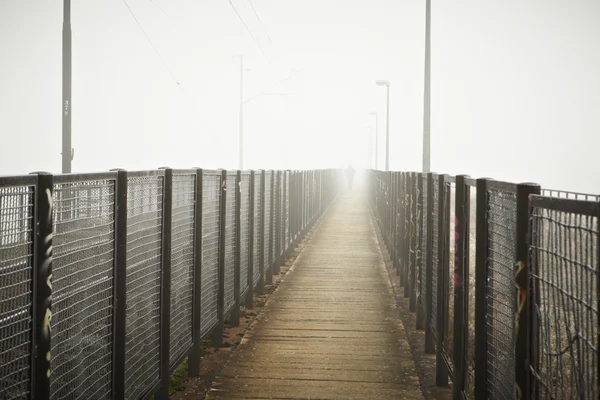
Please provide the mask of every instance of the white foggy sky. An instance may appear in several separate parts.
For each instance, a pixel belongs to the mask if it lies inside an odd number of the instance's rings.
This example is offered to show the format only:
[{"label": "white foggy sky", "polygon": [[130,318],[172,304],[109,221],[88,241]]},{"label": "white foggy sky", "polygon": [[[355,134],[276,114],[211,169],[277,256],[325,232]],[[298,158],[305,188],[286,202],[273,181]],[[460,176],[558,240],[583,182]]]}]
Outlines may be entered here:
[{"label": "white foggy sky", "polygon": [[[129,0],[129,4],[180,85],[164,67],[121,0],[74,0],[72,7],[73,47],[73,171],[80,172],[106,170],[110,168],[153,169],[161,166],[237,168],[239,54],[245,55],[245,95],[246,99],[288,76],[291,70],[303,69],[291,81],[272,90],[278,94],[289,89],[298,95],[287,97],[287,122],[284,96],[259,96],[245,107],[245,166],[249,168],[283,168],[283,131],[287,131],[286,168],[311,168],[366,165],[369,129],[375,124],[368,111],[379,111],[379,166],[384,167],[385,119],[385,89],[374,85],[376,78],[391,81],[390,138],[390,169],[420,170],[423,109],[424,1],[252,0],[267,32],[255,18],[247,0],[231,0],[267,54],[269,63],[244,29],[227,0],[154,0],[168,16],[150,0]],[[549,187],[600,193],[596,154],[600,146],[600,6],[596,1],[432,0],[432,170],[518,181],[535,181]],[[61,54],[62,0],[0,0],[0,175],[22,174],[38,170],[60,172],[61,132]]]}]

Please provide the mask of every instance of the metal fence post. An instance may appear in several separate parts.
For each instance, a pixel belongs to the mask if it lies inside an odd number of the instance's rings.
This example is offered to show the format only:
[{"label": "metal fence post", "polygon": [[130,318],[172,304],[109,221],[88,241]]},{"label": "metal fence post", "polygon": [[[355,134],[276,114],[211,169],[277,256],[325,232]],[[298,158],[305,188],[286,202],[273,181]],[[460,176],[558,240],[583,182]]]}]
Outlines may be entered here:
[{"label": "metal fence post", "polygon": [[202,284],[202,221],[203,199],[203,170],[198,168],[196,171],[195,217],[194,226],[194,266],[193,279],[192,330],[193,346],[188,356],[188,375],[191,377],[200,375],[200,363],[202,355],[201,330],[201,306]]},{"label": "metal fence post", "polygon": [[260,216],[261,234],[260,255],[259,259],[260,263],[259,267],[260,275],[256,290],[258,294],[262,294],[264,292],[265,280],[265,268],[267,257],[264,250],[265,248],[265,242],[268,238],[266,231],[267,227],[265,223],[265,193],[266,171],[261,170],[260,175],[261,184],[260,191]]},{"label": "metal fence post", "polygon": [[[435,347],[432,316],[433,310],[433,304],[432,300],[433,294],[433,246],[433,225],[434,195],[434,186],[433,181],[434,177],[432,173],[427,173],[427,209],[426,213],[427,223],[426,254],[423,256],[426,261],[426,288],[425,299],[426,303],[425,328],[425,352],[431,354],[435,352]],[[441,214],[438,207],[438,216]],[[439,250],[439,242],[438,247]]]},{"label": "metal fence post", "polygon": [[161,259],[161,293],[160,298],[161,304],[160,315],[160,375],[161,383],[155,398],[158,400],[168,399],[168,391],[170,384],[170,310],[171,288],[171,255],[172,211],[172,168],[164,168],[163,189],[163,201]]},{"label": "metal fence post", "polygon": [[32,282],[33,304],[32,320],[33,324],[32,337],[32,374],[31,379],[32,385],[31,398],[46,400],[50,399],[51,349],[51,329],[52,291],[52,247],[53,225],[53,177],[50,173],[38,172],[33,203],[33,277]]},{"label": "metal fence post", "polygon": [[127,246],[127,189],[128,183],[126,170],[113,170],[117,172],[115,195],[115,254],[114,277],[114,290],[113,341],[113,399],[121,400],[125,398],[125,369],[126,315],[126,288]]},{"label": "metal fence post", "polygon": [[221,170],[221,190],[219,212],[219,232],[218,283],[217,305],[218,321],[216,326],[212,335],[212,342],[215,347],[221,347],[223,343],[225,300],[225,253],[226,231],[226,207],[227,203],[226,199],[227,195],[227,170]]},{"label": "metal fence post", "polygon": [[409,258],[409,284],[407,288],[409,297],[409,311],[415,312],[417,307],[416,300],[416,289],[417,281],[416,277],[417,267],[417,207],[417,175],[413,171],[410,175],[410,211]]},{"label": "metal fence post", "polygon": [[255,178],[255,172],[253,169],[250,173],[249,208],[249,225],[248,260],[248,278],[247,276],[249,290],[248,290],[244,301],[245,307],[249,309],[252,308],[253,294],[253,290],[254,282],[253,284],[254,268],[254,239],[255,241],[254,216],[255,207],[254,203],[255,193],[255,186],[254,182]]},{"label": "metal fence post", "polygon": [[446,187],[446,183],[447,175],[439,175],[438,198],[438,210],[439,214],[438,223],[438,264],[432,267],[437,269],[438,280],[437,287],[437,313],[436,330],[436,386],[443,386],[448,385],[449,372],[444,357],[443,348],[445,339],[448,334],[449,292],[448,294],[449,272],[450,237],[451,199],[451,192],[450,187]]},{"label": "metal fence post", "polygon": [[424,192],[427,184],[423,178],[426,175],[422,173],[417,173],[417,185],[418,190],[417,201],[417,214],[418,218],[416,220],[418,236],[415,248],[416,254],[420,255],[417,259],[416,267],[417,269],[417,277],[416,290],[417,294],[416,303],[416,329],[422,330],[425,329],[425,311],[423,306],[425,301],[425,297],[426,293],[423,293],[422,286],[423,286],[422,281],[427,278],[423,275],[424,269],[423,267],[426,261],[426,254],[423,253],[422,242],[424,220],[426,219],[426,211],[423,206],[424,204]]},{"label": "metal fence post", "polygon": [[467,374],[466,362],[468,345],[468,299],[470,243],[469,231],[470,227],[470,187],[464,180],[468,177],[461,174],[456,177],[455,224],[455,239],[453,288],[454,292],[454,301],[453,339],[454,345],[452,355],[452,362],[454,366],[453,385],[453,392],[454,398],[459,398],[465,389]]},{"label": "metal fence post", "polygon": [[270,176],[270,191],[269,195],[270,201],[269,216],[270,214],[268,232],[268,248],[269,253],[266,257],[268,261],[266,267],[266,283],[271,284],[273,280],[273,266],[275,262],[275,257],[271,257],[274,253],[275,240],[274,223],[273,225],[274,217],[274,213],[276,206],[273,201],[274,199],[275,185],[275,177],[276,171],[272,170]]},{"label": "metal fence post", "polygon": [[241,293],[240,291],[241,281],[241,266],[240,262],[241,250],[241,205],[242,185],[241,172],[239,169],[236,174],[235,188],[230,188],[231,191],[237,191],[235,199],[235,247],[234,278],[234,305],[232,311],[231,310],[230,322],[232,326],[239,326],[240,312],[241,301],[240,297]]},{"label": "metal fence post", "polygon": [[518,184],[516,195],[517,206],[516,213],[516,239],[515,248],[516,252],[515,275],[517,302],[516,340],[515,347],[515,371],[516,383],[522,398],[532,399],[532,378],[529,363],[534,361],[533,347],[529,343],[533,314],[530,309],[532,303],[529,298],[530,289],[529,272],[529,251],[528,238],[530,207],[529,196],[539,194],[541,190],[540,186],[535,184]]},{"label": "metal fence post", "polygon": [[275,237],[275,256],[273,262],[272,271],[272,275],[278,275],[280,272],[281,252],[282,246],[281,234],[283,230],[282,227],[281,211],[282,207],[281,201],[282,177],[281,171],[277,171],[277,182],[276,187],[274,191],[275,203],[275,208],[274,212],[275,216],[275,228],[276,228],[274,233]]},{"label": "metal fence post", "polygon": [[476,256],[475,299],[475,337],[475,397],[478,399],[483,399],[487,397],[487,329],[486,325],[487,299],[486,287],[488,278],[487,270],[488,248],[488,223],[487,219],[488,201],[488,179],[478,179],[476,188],[477,192],[476,213]]}]

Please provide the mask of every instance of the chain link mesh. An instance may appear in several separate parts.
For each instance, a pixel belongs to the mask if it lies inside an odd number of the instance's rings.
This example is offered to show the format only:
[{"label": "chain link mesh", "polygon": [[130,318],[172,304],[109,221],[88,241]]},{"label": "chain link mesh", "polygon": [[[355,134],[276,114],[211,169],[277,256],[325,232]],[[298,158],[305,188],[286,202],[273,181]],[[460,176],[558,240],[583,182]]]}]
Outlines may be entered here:
[{"label": "chain link mesh", "polygon": [[276,254],[277,228],[277,221],[278,217],[277,212],[277,207],[278,187],[279,175],[274,172],[273,175],[273,185],[271,189],[273,191],[272,202],[271,206],[273,210],[272,214],[273,214],[271,221],[272,230],[273,244],[271,248],[271,252],[270,265],[274,263],[278,255]]},{"label": "chain link mesh", "polygon": [[196,190],[196,174],[190,174],[174,175],[173,174],[172,217],[171,271],[171,298],[170,309],[171,313],[170,342],[170,360],[171,366],[192,347],[192,315],[194,268],[194,246]]},{"label": "chain link mesh", "polygon": [[290,241],[290,214],[289,210],[290,206],[290,172],[286,171],[286,179],[285,202],[285,231],[284,235],[285,243],[285,251],[289,247]]},{"label": "chain link mesh", "polygon": [[419,229],[419,240],[418,244],[419,248],[419,258],[418,262],[419,274],[419,285],[420,305],[425,313],[427,308],[426,289],[427,281],[426,272],[427,256],[428,258],[427,249],[427,222],[429,217],[427,213],[428,201],[428,183],[427,176],[425,175],[421,177],[419,184],[422,192],[422,200],[419,211],[421,219],[419,220],[420,224]]},{"label": "chain link mesh", "polygon": [[284,186],[285,182],[284,178],[285,176],[285,172],[282,172],[280,180],[280,217],[280,255],[284,255],[283,254],[286,248],[286,244],[285,240],[286,236],[285,234],[286,226],[286,204],[285,199],[286,201],[285,195],[286,195]]},{"label": "chain link mesh", "polygon": [[32,235],[33,231],[33,187],[27,186],[0,188],[0,283],[0,349],[0,391],[6,399],[27,399],[31,396],[30,392],[31,376],[31,326],[33,255]]},{"label": "chain link mesh", "polygon": [[125,395],[127,399],[136,399],[145,393],[159,380],[160,358],[159,350],[160,338],[160,309],[162,238],[163,177],[158,176],[128,178],[127,257],[127,293],[126,330]]},{"label": "chain link mesh", "polygon": [[598,287],[598,220],[593,217],[535,207],[531,215],[530,246],[530,267],[535,303],[535,314],[538,330],[538,369],[533,371],[536,391],[534,398],[573,399],[591,400],[599,398],[598,379]]},{"label": "chain link mesh", "polygon": [[221,184],[221,173],[204,173],[203,180],[202,236],[202,260],[201,277],[202,283],[201,306],[201,335],[204,336],[218,323],[217,302],[219,286],[219,240],[220,210]]},{"label": "chain link mesh", "polygon": [[264,232],[262,237],[264,242],[264,267],[265,271],[271,267],[272,256],[272,252],[269,246],[270,244],[271,230],[272,226],[271,217],[271,176],[271,172],[267,171],[265,174],[265,189],[264,194],[265,198],[264,202],[265,206],[264,219]]},{"label": "chain link mesh", "polygon": [[486,283],[487,303],[486,317],[487,327],[488,362],[487,369],[488,395],[490,399],[513,399],[515,394],[515,357],[514,353],[515,345],[515,298],[514,265],[516,254],[516,193],[491,188],[488,192],[489,201],[487,213],[488,225],[488,279]]},{"label": "chain link mesh", "polygon": [[254,179],[254,221],[253,266],[253,284],[256,285],[260,279],[261,276],[260,271],[260,251],[263,240],[263,231],[261,221],[261,174],[255,174]]},{"label": "chain link mesh", "polygon": [[225,241],[225,291],[224,295],[225,299],[224,314],[228,314],[235,305],[234,292],[235,274],[236,230],[236,198],[238,191],[236,185],[237,173],[233,172],[227,174],[226,216]]},{"label": "chain link mesh", "polygon": [[240,253],[240,295],[243,297],[248,288],[248,268],[249,246],[249,227],[250,217],[249,213],[250,209],[250,179],[251,177],[249,172],[243,172],[241,178],[241,199],[240,220],[240,246],[241,244]]},{"label": "chain link mesh", "polygon": [[54,233],[53,237],[52,306],[52,374],[50,378],[50,399],[83,398],[110,398],[112,379],[112,355],[113,279],[115,243],[115,180],[97,180],[54,185],[53,202],[53,213]]},{"label": "chain link mesh", "polygon": [[440,213],[439,210],[439,180],[437,175],[433,173],[433,192],[431,197],[433,202],[432,207],[432,213],[430,217],[432,220],[432,237],[433,237],[431,258],[432,284],[432,291],[431,300],[432,304],[431,309],[431,316],[430,321],[432,330],[436,335],[438,299],[437,297],[438,283],[438,268],[439,250],[440,246],[438,246],[439,218]]}]

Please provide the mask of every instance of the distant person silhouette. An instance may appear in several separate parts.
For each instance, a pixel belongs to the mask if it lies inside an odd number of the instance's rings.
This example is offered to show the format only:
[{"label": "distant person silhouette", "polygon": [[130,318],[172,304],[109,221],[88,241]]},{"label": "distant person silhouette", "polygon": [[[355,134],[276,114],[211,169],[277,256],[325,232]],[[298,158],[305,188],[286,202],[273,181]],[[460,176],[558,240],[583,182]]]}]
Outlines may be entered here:
[{"label": "distant person silhouette", "polygon": [[354,168],[349,164],[347,169],[346,170],[346,174],[348,181],[348,189],[352,191],[353,179],[355,172]]}]

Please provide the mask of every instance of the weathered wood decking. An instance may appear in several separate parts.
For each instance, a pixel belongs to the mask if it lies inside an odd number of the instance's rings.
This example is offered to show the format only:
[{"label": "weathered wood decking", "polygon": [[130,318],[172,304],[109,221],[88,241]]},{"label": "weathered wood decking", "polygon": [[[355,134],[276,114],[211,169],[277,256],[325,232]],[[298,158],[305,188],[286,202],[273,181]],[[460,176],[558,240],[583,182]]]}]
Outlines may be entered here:
[{"label": "weathered wood decking", "polygon": [[315,233],[278,289],[270,298],[263,311],[223,368],[207,398],[212,399],[420,399],[421,395],[417,373],[403,327],[397,316],[393,297],[372,223],[368,203],[359,194],[353,192],[340,195],[319,223]]}]

